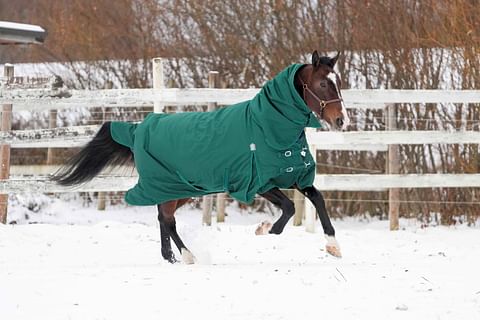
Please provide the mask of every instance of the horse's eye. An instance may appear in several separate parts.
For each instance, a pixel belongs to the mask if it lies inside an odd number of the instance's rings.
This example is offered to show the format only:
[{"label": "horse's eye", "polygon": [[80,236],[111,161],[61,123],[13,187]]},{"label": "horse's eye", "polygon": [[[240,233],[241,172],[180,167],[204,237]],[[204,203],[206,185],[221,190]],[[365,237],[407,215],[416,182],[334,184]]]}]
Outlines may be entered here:
[{"label": "horse's eye", "polygon": [[325,88],[327,87],[327,82],[325,81],[321,81],[320,83],[320,87]]}]

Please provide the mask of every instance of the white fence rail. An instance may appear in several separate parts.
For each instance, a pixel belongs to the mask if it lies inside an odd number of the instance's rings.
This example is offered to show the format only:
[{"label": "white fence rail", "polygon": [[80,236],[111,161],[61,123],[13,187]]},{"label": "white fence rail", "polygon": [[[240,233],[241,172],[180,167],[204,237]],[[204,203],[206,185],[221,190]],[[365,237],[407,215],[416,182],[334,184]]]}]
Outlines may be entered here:
[{"label": "white fence rail", "polygon": [[[361,174],[341,174],[327,175],[317,174],[315,181],[315,185],[319,190],[326,191],[380,191],[392,188],[427,188],[450,187],[480,187],[480,174],[431,174],[379,175]],[[91,181],[82,185],[73,187],[64,187],[49,181],[47,176],[23,177],[12,176],[9,180],[0,181],[0,193],[14,193],[21,192],[44,193],[111,191],[126,191],[135,185],[138,178],[135,174],[131,176],[100,176],[95,178]]]},{"label": "white fence rail", "polygon": [[91,125],[89,126],[61,127],[59,128],[32,130],[17,130],[4,132],[0,132],[0,142],[10,144],[12,148],[64,148],[80,146],[84,144],[95,135],[100,126],[96,125]]},{"label": "white fence rail", "polygon": [[[203,88],[181,89],[176,88],[156,89],[130,89],[84,90],[17,89],[0,88],[0,104],[15,104],[15,110],[33,110],[37,111],[70,107],[120,106],[127,107],[153,106],[154,102],[159,102],[165,105],[204,105],[211,101],[221,105],[228,105],[251,99],[258,93],[259,89],[215,89]],[[383,108],[385,104],[392,103],[480,103],[480,90],[342,90],[342,95],[348,108]]]},{"label": "white fence rail", "polygon": [[[308,130],[307,137],[310,144],[315,146],[316,150],[369,150],[386,151],[388,145],[405,144],[480,144],[480,131],[474,131],[369,131],[339,132],[319,131],[317,132]],[[10,144],[12,148],[59,148],[78,147],[83,145],[89,141],[94,135],[100,126],[96,125],[88,126],[66,127],[50,129],[30,130],[18,130],[6,132],[0,132],[0,138],[2,142]]]}]

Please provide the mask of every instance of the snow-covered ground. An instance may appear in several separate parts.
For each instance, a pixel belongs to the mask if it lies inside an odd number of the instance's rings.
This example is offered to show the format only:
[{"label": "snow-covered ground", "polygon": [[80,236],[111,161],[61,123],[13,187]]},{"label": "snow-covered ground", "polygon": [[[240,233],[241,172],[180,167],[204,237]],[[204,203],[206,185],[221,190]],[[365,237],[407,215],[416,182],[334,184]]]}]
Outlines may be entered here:
[{"label": "snow-covered ground", "polygon": [[476,227],[435,227],[423,228],[411,221],[402,221],[403,230],[389,233],[387,221],[362,222],[357,220],[334,221],[344,257],[340,260],[327,255],[324,249],[325,241],[318,225],[316,234],[306,233],[303,227],[288,226],[282,235],[254,236],[256,224],[265,219],[272,219],[271,215],[249,214],[229,207],[227,222],[209,227],[202,227],[200,211],[189,208],[181,209],[176,216],[179,232],[199,261],[194,265],[170,265],[161,259],[158,227],[154,208],[126,207],[107,208],[104,213],[75,203],[56,200],[46,203],[38,213],[31,214],[28,221],[40,223],[25,224],[25,209],[12,203],[10,219],[20,222],[15,225],[0,225],[0,319],[223,319],[370,319],[480,319],[480,229]]}]

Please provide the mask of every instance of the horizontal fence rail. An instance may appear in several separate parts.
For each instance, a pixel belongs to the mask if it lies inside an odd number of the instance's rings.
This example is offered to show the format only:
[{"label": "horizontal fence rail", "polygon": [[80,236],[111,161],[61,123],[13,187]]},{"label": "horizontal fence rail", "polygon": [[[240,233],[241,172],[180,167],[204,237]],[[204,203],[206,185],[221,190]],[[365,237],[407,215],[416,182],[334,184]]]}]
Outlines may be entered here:
[{"label": "horizontal fence rail", "polygon": [[352,150],[363,148],[369,150],[370,145],[381,150],[387,150],[387,145],[400,145],[435,144],[476,144],[480,143],[480,131],[397,131],[365,131],[343,132],[335,132],[327,131],[315,132],[308,129],[307,136],[308,143],[314,146],[318,150],[329,150],[333,149]]},{"label": "horizontal fence rail", "polygon": [[74,192],[92,192],[96,191],[100,192],[104,191],[109,192],[126,191],[134,186],[138,179],[137,177],[115,176],[98,176],[88,183],[73,187],[67,187],[61,186],[49,180],[48,177],[43,176],[25,177],[19,177],[11,176],[9,180],[0,180],[0,193],[51,193]]},{"label": "horizontal fence rail", "polygon": [[[52,174],[59,170],[63,166],[59,165],[10,165],[10,172],[11,176],[32,176],[39,175],[39,176]],[[137,174],[135,168],[132,166],[124,165],[126,166],[122,166],[113,168],[107,168],[103,171],[105,175],[120,176],[136,176]]]},{"label": "horizontal fence rail", "polygon": [[368,191],[383,190],[391,188],[437,188],[460,187],[480,187],[480,174],[385,174],[346,174],[324,175],[317,174],[314,185],[321,190],[356,191]]},{"label": "horizontal fence rail", "polygon": [[12,148],[59,148],[81,146],[90,140],[96,133],[100,127],[99,125],[90,125],[88,126],[62,127],[49,129],[27,130],[16,130],[4,132],[0,132],[0,142],[10,144]]},{"label": "horizontal fence rail", "polygon": [[[10,89],[6,87],[0,89],[0,104],[15,104],[15,110],[33,110],[37,111],[70,107],[118,106],[125,107],[131,107],[152,106],[156,101],[165,105],[204,105],[211,101],[221,105],[228,105],[251,99],[259,92],[259,88],[245,89],[215,89],[203,88],[181,89],[177,88],[159,89],[118,89],[94,90],[74,90],[32,89]],[[341,91],[346,104],[350,108],[383,108],[384,104],[393,103],[480,103],[480,90],[361,90],[352,89]]]},{"label": "horizontal fence rail", "polygon": [[[391,188],[425,188],[470,187],[480,187],[480,174],[390,174],[386,175],[382,174],[342,174],[328,175],[316,174],[315,185],[318,189],[325,191],[343,190],[344,191],[376,191],[385,190]],[[69,192],[79,192],[110,191],[115,192],[128,190],[136,184],[138,178],[134,176],[99,176],[93,179],[92,181],[76,187],[64,187],[56,184],[48,180],[47,176],[25,177],[19,177],[13,176],[8,180],[0,180],[0,193],[17,193],[32,192],[36,193]]]},{"label": "horizontal fence rail", "polygon": [[[314,145],[317,150],[371,150],[386,151],[388,145],[403,144],[463,144],[480,143],[480,131],[474,131],[365,131],[343,132],[320,131],[308,130],[307,137],[310,145]],[[89,125],[87,126],[63,127],[50,129],[30,130],[18,130],[6,132],[0,132],[0,140],[4,143],[10,144],[12,148],[55,148],[78,147],[87,143],[94,135],[100,127],[99,125]]]}]

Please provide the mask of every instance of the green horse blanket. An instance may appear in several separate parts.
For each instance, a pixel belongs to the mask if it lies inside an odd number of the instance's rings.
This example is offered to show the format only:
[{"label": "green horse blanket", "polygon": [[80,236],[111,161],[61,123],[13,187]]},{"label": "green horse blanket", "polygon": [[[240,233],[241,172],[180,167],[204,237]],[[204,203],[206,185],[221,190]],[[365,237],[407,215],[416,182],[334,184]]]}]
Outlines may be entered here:
[{"label": "green horse blanket", "polygon": [[257,193],[263,193],[275,187],[282,188],[289,188],[296,184],[301,188],[313,185],[315,175],[315,162],[309,151],[304,131],[304,127],[320,127],[318,120],[306,105],[294,86],[294,76],[302,65],[296,63],[286,68],[274,78],[266,83],[261,90],[253,99],[210,112],[200,112],[169,114],[149,114],[142,123],[137,124],[121,122],[111,122],[111,137],[118,143],[131,148],[139,177],[138,184],[127,192],[125,198],[128,203],[134,205],[153,205],[176,199],[200,196],[213,193],[226,192],[239,201],[250,204]]}]

